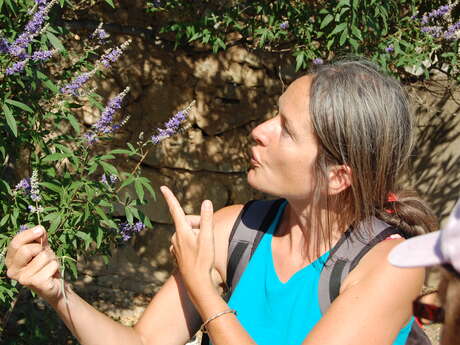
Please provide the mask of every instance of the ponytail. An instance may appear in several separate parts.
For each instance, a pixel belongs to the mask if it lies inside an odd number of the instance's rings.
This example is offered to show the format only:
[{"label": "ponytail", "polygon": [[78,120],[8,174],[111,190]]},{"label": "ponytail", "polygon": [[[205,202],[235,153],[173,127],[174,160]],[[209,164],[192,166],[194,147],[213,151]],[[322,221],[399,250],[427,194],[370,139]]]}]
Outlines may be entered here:
[{"label": "ponytail", "polygon": [[432,211],[424,201],[422,201],[414,191],[405,190],[397,193],[391,193],[383,205],[383,209],[376,209],[376,216],[383,221],[400,229],[408,238],[414,236],[431,232],[437,229],[438,225],[437,218]]}]

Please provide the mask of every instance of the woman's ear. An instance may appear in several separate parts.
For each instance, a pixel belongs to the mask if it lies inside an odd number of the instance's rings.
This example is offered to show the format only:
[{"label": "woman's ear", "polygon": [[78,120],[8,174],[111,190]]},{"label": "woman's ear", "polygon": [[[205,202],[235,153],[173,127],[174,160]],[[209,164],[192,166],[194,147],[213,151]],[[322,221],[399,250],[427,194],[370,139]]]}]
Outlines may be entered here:
[{"label": "woman's ear", "polygon": [[340,193],[349,187],[350,187],[352,180],[352,173],[351,168],[347,165],[336,165],[329,168],[328,173],[328,189],[329,195],[336,195]]}]

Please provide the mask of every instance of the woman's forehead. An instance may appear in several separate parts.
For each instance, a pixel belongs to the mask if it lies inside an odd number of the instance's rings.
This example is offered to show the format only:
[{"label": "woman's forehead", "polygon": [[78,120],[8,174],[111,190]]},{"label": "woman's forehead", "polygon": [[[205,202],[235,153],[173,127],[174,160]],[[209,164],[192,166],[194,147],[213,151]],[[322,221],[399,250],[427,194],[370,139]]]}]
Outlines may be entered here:
[{"label": "woman's forehead", "polygon": [[288,104],[291,105],[301,106],[304,108],[308,107],[309,100],[310,88],[312,81],[312,75],[306,75],[299,78],[292,82],[284,93],[280,97],[278,102],[279,108],[285,108]]}]

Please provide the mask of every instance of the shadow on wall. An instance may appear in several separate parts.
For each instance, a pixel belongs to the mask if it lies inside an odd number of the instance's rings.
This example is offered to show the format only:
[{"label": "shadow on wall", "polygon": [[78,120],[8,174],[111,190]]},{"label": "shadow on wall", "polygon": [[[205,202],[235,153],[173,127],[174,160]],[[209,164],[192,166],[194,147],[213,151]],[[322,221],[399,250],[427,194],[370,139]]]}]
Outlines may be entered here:
[{"label": "shadow on wall", "polygon": [[435,80],[421,85],[414,86],[412,96],[416,107],[415,112],[419,123],[416,143],[411,166],[412,176],[408,176],[412,185],[427,199],[437,215],[441,220],[446,218],[450,212],[455,202],[460,196],[460,87],[448,85],[446,81]]}]

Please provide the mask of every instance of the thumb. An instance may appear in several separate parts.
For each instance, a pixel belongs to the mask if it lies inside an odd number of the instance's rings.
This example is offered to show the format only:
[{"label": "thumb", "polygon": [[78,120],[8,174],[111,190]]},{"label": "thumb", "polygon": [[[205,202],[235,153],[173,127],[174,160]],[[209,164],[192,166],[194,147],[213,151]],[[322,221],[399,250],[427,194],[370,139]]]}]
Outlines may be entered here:
[{"label": "thumb", "polygon": [[213,206],[211,200],[206,200],[202,202],[201,208],[200,225],[199,240],[207,242],[213,239]]}]

